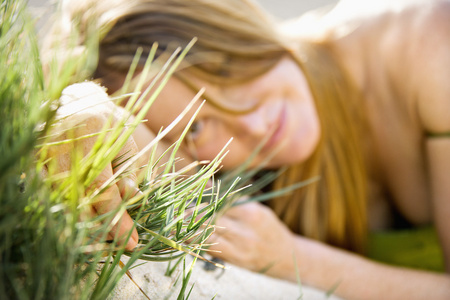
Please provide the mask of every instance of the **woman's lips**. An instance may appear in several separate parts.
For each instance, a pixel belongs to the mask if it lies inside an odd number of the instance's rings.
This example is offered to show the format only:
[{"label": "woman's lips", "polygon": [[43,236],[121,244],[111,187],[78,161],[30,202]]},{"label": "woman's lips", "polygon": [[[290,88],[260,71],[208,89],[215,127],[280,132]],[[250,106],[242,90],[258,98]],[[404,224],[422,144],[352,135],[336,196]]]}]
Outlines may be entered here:
[{"label": "woman's lips", "polygon": [[262,149],[263,153],[264,152],[272,151],[274,148],[278,143],[283,135],[285,130],[286,120],[286,107],[283,105],[280,112],[277,122],[275,122],[275,128],[270,131],[271,136],[270,137],[267,141]]}]

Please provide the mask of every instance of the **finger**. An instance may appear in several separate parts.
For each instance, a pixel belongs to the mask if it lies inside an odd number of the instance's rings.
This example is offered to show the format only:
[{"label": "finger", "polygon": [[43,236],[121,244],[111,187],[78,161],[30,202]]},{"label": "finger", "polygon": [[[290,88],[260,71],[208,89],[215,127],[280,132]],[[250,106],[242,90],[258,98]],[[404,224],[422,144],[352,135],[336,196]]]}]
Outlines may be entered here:
[{"label": "finger", "polygon": [[[112,162],[113,172],[114,173],[116,173],[122,170],[124,166],[130,163],[130,160],[134,159],[134,156],[138,154],[138,149],[136,144],[133,138],[130,136],[127,140],[124,145],[113,160]],[[127,167],[127,168],[124,170],[129,171],[135,170],[134,169],[137,164],[136,162]]]},{"label": "finger", "polygon": [[143,194],[140,190],[138,186],[138,181],[135,170],[133,169],[136,163],[132,164],[122,171],[121,171],[123,166],[138,153],[138,149],[132,137],[130,137],[127,141],[114,160],[112,164],[113,172],[116,176],[118,171],[125,175],[117,183],[119,190],[121,196],[123,200],[129,199],[133,197],[137,194]]},{"label": "finger", "polygon": [[210,245],[207,250],[208,253],[213,256],[221,259],[226,260],[229,256],[230,251],[233,245],[233,244],[228,241],[227,239],[217,236],[215,239],[214,243],[210,243]]},{"label": "finger", "polygon": [[[136,246],[137,246],[139,238],[136,228],[134,228],[134,223],[132,219],[126,211],[125,211],[117,225],[113,226],[112,230],[109,232],[108,237],[113,239],[117,239],[119,245],[125,245],[125,249],[128,251],[133,251]],[[132,230],[131,235],[128,239],[128,237],[130,234],[130,230]]]},{"label": "finger", "polygon": [[[126,244],[125,250],[133,250],[138,241],[138,235],[133,221],[127,212],[120,209],[123,204],[119,189],[117,185],[112,185],[106,189],[106,190],[99,194],[97,201],[93,204],[93,208],[96,210],[97,214],[104,214],[116,211],[117,215],[113,217],[111,221],[113,222],[112,227],[108,235],[111,238],[116,239],[120,245]],[[112,176],[112,169],[109,165],[97,178],[94,184],[99,187],[107,179]],[[127,240],[131,230],[131,237]]]},{"label": "finger", "polygon": [[[112,187],[114,190],[112,200],[108,203],[106,205],[111,207],[106,207],[107,211],[117,210],[124,200],[132,198],[138,194],[143,195],[139,188],[135,170],[136,162],[129,165],[128,167],[124,168],[129,162],[138,152],[138,148],[133,138],[131,136],[126,142],[117,155],[112,164],[111,175],[117,175],[117,172],[121,172],[125,175]],[[115,223],[109,234],[111,238],[119,237],[119,243],[122,244],[126,242],[125,250],[132,250],[137,244],[139,238],[132,219],[129,214],[125,211],[116,225]],[[128,241],[126,240],[132,228],[132,233]]]},{"label": "finger", "polygon": [[237,222],[232,219],[227,217],[228,216],[223,216],[217,220],[214,226],[214,231],[211,235],[206,242],[208,244],[213,244],[218,243],[219,240],[224,240],[231,241],[235,240],[236,232],[234,231],[241,229],[237,223]]},{"label": "finger", "polygon": [[133,174],[131,174],[127,177],[121,178],[117,183],[117,187],[118,187],[121,198],[125,201],[134,197],[137,195],[143,195],[142,191],[140,190],[138,185],[137,183],[136,176],[133,176]]},{"label": "finger", "polygon": [[268,209],[267,207],[257,202],[248,202],[248,203],[237,205],[232,207],[226,211],[225,215],[229,218],[236,220],[246,220],[255,216],[259,214],[266,209]]},{"label": "finger", "polygon": [[242,256],[245,256],[245,254],[240,252],[241,250],[237,248],[235,244],[227,239],[223,237],[218,237],[215,243],[210,246],[207,250],[208,254],[212,256],[223,260],[236,265],[241,265]]}]

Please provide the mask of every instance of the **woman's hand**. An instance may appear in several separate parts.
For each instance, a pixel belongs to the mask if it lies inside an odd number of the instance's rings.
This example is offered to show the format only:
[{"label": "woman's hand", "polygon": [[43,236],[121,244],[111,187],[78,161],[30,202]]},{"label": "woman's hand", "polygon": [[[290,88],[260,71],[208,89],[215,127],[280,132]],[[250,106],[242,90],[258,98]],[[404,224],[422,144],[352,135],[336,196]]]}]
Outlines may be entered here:
[{"label": "woman's hand", "polygon": [[[106,129],[111,128],[124,117],[126,112],[111,101],[101,87],[91,82],[72,85],[64,90],[60,101],[62,105],[58,111],[57,121],[51,132],[53,142],[73,140],[68,143],[62,143],[49,147],[47,156],[49,160],[46,168],[51,168],[51,174],[66,174],[71,170],[75,153],[74,148],[85,157],[92,149],[96,143],[99,133]],[[91,213],[99,215],[118,210],[123,201],[132,197],[139,193],[135,172],[131,167],[126,171],[127,175],[101,192],[87,210]],[[97,189],[103,186],[120,168],[120,164],[138,153],[138,149],[132,135],[113,160],[112,159],[93,181],[89,189]],[[137,244],[139,238],[133,222],[126,210],[113,225],[111,230],[108,234],[108,239],[118,238],[118,242],[125,245],[125,250],[132,250]],[[131,237],[126,241],[131,230]],[[82,157],[77,157],[81,163]]]},{"label": "woman's hand", "polygon": [[221,252],[211,252],[212,255],[234,264],[251,270],[257,272],[262,272],[275,277],[288,278],[295,278],[295,271],[294,254],[295,240],[294,235],[278,218],[271,209],[259,203],[253,202],[240,205],[233,207],[224,214],[216,223],[217,228],[216,231],[208,242],[214,243],[210,250]]}]

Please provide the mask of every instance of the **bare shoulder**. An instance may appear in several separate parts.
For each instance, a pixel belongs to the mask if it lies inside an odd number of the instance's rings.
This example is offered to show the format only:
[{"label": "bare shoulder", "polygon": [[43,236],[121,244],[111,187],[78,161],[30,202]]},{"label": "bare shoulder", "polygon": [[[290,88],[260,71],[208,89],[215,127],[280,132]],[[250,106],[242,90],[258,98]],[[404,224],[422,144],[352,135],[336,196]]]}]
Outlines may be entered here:
[{"label": "bare shoulder", "polygon": [[418,8],[413,21],[411,31],[411,55],[412,71],[414,74],[413,83],[415,87],[418,112],[425,131],[437,133],[446,132],[450,132],[450,1],[430,1],[429,3]]},{"label": "bare shoulder", "polygon": [[430,0],[413,7],[413,21],[414,31],[419,35],[416,37],[421,38],[430,43],[433,42],[432,46],[438,46],[440,45],[449,44],[450,13],[450,0]]}]

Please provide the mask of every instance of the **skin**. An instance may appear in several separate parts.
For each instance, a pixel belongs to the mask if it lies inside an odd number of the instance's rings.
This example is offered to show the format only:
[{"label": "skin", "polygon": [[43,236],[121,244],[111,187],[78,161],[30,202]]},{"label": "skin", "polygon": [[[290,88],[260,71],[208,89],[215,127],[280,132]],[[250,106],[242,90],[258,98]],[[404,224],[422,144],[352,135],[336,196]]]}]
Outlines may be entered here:
[{"label": "skin", "polygon": [[[333,45],[338,56],[354,81],[364,93],[365,98],[360,107],[367,112],[369,127],[366,156],[370,158],[369,169],[373,194],[369,202],[372,207],[384,207],[388,195],[408,220],[418,225],[434,222],[439,234],[448,271],[450,258],[450,234],[447,229],[450,215],[450,191],[448,180],[450,142],[448,138],[427,138],[423,132],[450,132],[450,89],[447,81],[450,71],[450,41],[445,38],[450,26],[450,6],[448,2],[430,3],[424,7],[411,6],[403,10],[379,12],[364,16],[364,23],[345,36],[336,38]],[[450,275],[438,274],[388,266],[370,261],[362,257],[290,233],[269,210],[255,203],[244,207],[234,208],[218,225],[226,227],[215,240],[220,244],[215,248],[223,250],[220,257],[258,272],[268,265],[274,265],[267,272],[271,275],[295,281],[295,273],[297,268],[303,283],[327,290],[339,281],[335,294],[347,299],[448,299],[450,292]],[[335,18],[339,10],[328,18],[316,21],[325,29],[359,22],[351,17],[347,19]],[[384,228],[388,226],[389,217],[382,213],[381,222],[370,222]],[[339,9],[346,10],[345,2]],[[293,254],[297,263],[293,264]]]},{"label": "skin", "polygon": [[[53,142],[63,141],[77,137],[84,137],[71,143],[65,143],[49,148],[48,157],[52,157],[53,164],[49,164],[46,169],[51,168],[53,174],[62,173],[71,170],[73,149],[82,149],[82,155],[87,155],[93,148],[97,140],[96,136],[87,137],[105,129],[105,124],[114,123],[121,119],[124,115],[124,110],[110,101],[102,87],[90,82],[72,85],[64,90],[60,100],[61,106],[56,117],[64,121],[55,123],[52,130]],[[83,205],[80,209],[87,214],[103,214],[117,209],[123,201],[140,192],[137,183],[136,174],[131,167],[129,176],[123,178],[100,194],[90,206]],[[133,250],[138,241],[138,235],[133,226],[133,221],[126,211],[108,233],[109,240],[118,235],[118,242],[124,244],[127,250]],[[99,188],[114,174],[117,163],[110,162],[100,173],[92,184],[91,189]],[[118,162],[137,154],[138,147],[133,138],[129,138],[116,157]],[[126,239],[131,229],[132,231],[130,238]],[[139,135],[140,128],[135,133]]]},{"label": "skin", "polygon": [[[424,132],[450,132],[450,41],[447,36],[450,25],[450,3],[445,1],[412,1],[389,1],[363,2],[343,1],[334,10],[312,22],[313,34],[306,35],[295,23],[291,24],[291,33],[298,34],[298,39],[329,37],[336,57],[365,96],[359,107],[366,113],[369,127],[365,149],[370,177],[369,220],[372,228],[388,228],[391,218],[385,209],[387,201],[393,201],[403,215],[413,224],[420,225],[434,222],[439,235],[448,271],[450,271],[450,233],[447,229],[450,216],[450,187],[448,173],[450,166],[450,138],[428,138]],[[251,270],[260,271],[268,267],[268,275],[295,281],[297,270],[303,283],[327,290],[339,282],[335,294],[347,299],[448,299],[450,295],[450,275],[388,266],[367,260],[363,257],[294,234],[266,207],[256,203],[233,207],[217,222],[220,227],[211,242],[218,242],[212,249],[221,251],[217,256]],[[250,82],[235,87],[223,88],[199,81],[214,98],[252,105],[257,101],[261,103],[252,113],[245,115],[227,115],[206,104],[199,115],[193,134],[195,153],[188,149],[186,155],[202,159],[212,159],[230,138],[234,138],[229,154],[224,162],[224,168],[232,168],[240,164],[268,133],[278,133],[253,163],[260,163],[268,153],[276,152],[268,167],[274,167],[306,160],[312,153],[320,136],[320,129],[310,91],[301,71],[288,59],[284,59],[274,69]],[[133,136],[139,150],[150,141],[161,126],[167,126],[195,94],[174,77],[158,99],[147,117],[149,122],[137,130]],[[185,123],[181,123],[169,136],[169,140],[176,138]],[[422,2],[422,7],[416,7],[415,2]],[[122,230],[127,229],[127,224],[122,224]],[[127,247],[135,245],[133,240]]]},{"label": "skin", "polygon": [[[269,154],[275,152],[274,156],[270,161],[267,167],[277,167],[297,161],[303,161],[311,155],[317,145],[320,134],[320,127],[313,100],[303,73],[291,59],[285,58],[278,63],[272,70],[247,83],[225,88],[203,81],[197,80],[196,85],[205,87],[209,96],[220,100],[225,99],[232,102],[244,103],[245,107],[257,107],[248,114],[227,114],[206,102],[197,116],[196,123],[191,130],[191,138],[193,142],[192,156],[202,159],[212,160],[231,138],[233,139],[223,165],[225,169],[232,169],[243,163],[254,151],[256,146],[269,134],[269,139],[255,159],[253,165],[261,164]],[[172,78],[160,95],[147,114],[147,126],[153,132],[157,132],[161,126],[167,127],[190,101],[194,97],[195,93],[176,78]],[[169,134],[168,139],[174,141],[184,128],[190,117],[189,115]],[[162,110],[165,114],[157,114]]]}]

